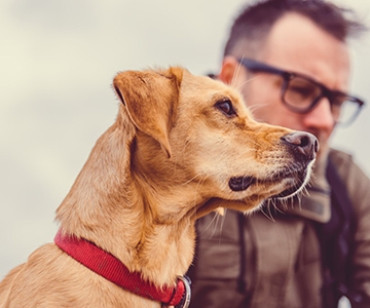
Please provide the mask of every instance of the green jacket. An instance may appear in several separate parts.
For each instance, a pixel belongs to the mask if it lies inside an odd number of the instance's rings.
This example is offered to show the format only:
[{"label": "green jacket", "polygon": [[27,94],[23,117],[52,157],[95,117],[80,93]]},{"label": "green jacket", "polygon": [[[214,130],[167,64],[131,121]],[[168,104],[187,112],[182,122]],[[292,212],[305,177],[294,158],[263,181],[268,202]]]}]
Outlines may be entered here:
[{"label": "green jacket", "polygon": [[[192,299],[190,307],[197,308],[217,307],[288,308],[330,308],[323,304],[323,295],[327,279],[327,268],[323,266],[322,251],[316,227],[327,223],[331,217],[330,202],[330,190],[336,190],[327,183],[321,183],[317,189],[314,183],[309,189],[310,194],[302,197],[296,205],[291,202],[276,207],[270,205],[261,211],[245,215],[228,210],[224,217],[211,214],[199,220],[197,225],[198,235],[195,258],[189,272],[192,283]],[[348,256],[348,274],[343,292],[348,294],[353,308],[370,307],[370,180],[359,167],[354,164],[350,155],[332,149],[330,156],[346,189],[352,206],[353,224],[352,239],[348,245],[350,249]],[[331,247],[328,243],[324,243],[325,248]],[[336,258],[333,254],[329,258]],[[335,261],[328,259],[329,263]]]}]

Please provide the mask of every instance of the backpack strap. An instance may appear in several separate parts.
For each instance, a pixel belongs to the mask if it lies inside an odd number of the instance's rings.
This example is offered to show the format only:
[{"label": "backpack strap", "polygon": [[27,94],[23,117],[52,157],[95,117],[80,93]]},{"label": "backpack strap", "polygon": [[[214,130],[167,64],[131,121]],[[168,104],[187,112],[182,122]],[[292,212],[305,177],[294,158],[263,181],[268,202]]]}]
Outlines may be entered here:
[{"label": "backpack strap", "polygon": [[350,270],[350,262],[352,257],[353,245],[353,239],[356,222],[352,203],[348,195],[347,189],[343,181],[339,175],[330,155],[329,155],[326,175],[331,188],[331,218],[327,223],[317,224],[317,231],[321,246],[323,261],[323,276],[324,280],[323,293],[324,307],[336,307],[341,296],[348,295],[348,288],[347,288]]}]

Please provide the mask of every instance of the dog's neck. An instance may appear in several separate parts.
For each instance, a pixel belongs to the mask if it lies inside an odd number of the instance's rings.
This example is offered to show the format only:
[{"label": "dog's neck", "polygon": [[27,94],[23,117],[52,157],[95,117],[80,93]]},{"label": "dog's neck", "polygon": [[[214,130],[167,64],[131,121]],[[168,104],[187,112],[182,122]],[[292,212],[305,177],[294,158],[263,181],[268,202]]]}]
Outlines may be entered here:
[{"label": "dog's neck", "polygon": [[[132,176],[132,159],[131,154],[136,134],[133,127],[127,122],[121,122],[117,121],[97,142],[87,162],[80,173],[69,193],[57,211],[57,218],[60,222],[62,230],[69,234],[73,234],[91,241],[103,249],[110,252],[118,258],[132,271],[140,271],[144,278],[160,286],[173,283],[178,275],[183,275],[189,267],[193,256],[195,232],[194,227],[194,215],[188,214],[190,204],[194,203],[198,197],[194,195],[194,189],[189,189],[189,204],[184,203],[179,206],[176,200],[186,201],[186,195],[173,191],[171,198],[163,198],[161,192],[144,184],[145,180],[138,175]],[[182,213],[173,213],[174,217],[182,217],[175,221],[169,217],[161,216],[161,208],[181,208]]]}]

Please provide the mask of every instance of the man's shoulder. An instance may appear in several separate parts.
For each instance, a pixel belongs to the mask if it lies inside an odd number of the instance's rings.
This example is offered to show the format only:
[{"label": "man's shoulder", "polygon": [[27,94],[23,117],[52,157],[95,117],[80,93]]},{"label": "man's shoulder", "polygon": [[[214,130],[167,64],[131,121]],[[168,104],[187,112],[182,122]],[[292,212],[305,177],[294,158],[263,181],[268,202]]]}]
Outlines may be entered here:
[{"label": "man's shoulder", "polygon": [[347,182],[349,180],[353,181],[353,179],[348,178],[349,174],[353,174],[353,173],[357,174],[361,169],[360,168],[355,162],[352,154],[341,150],[335,149],[330,149],[329,156],[329,158],[330,162],[335,169],[337,174],[341,178],[343,182]]},{"label": "man's shoulder", "polygon": [[362,204],[368,209],[368,201],[370,197],[370,179],[365,173],[362,168],[355,163],[352,155],[338,150],[330,150],[329,157],[333,165],[336,170],[340,180],[343,184],[352,204],[356,207],[360,206]]},{"label": "man's shoulder", "polygon": [[356,163],[353,155],[347,152],[335,149],[330,149],[329,156],[330,161],[337,171],[339,176],[346,182],[351,181],[356,181],[356,177],[359,180],[369,180],[369,178],[361,167]]},{"label": "man's shoulder", "polygon": [[354,156],[350,153],[340,150],[332,148],[331,148],[329,153],[329,157],[333,163],[335,165],[340,166],[344,164],[346,165],[350,164],[354,164],[353,157]]}]

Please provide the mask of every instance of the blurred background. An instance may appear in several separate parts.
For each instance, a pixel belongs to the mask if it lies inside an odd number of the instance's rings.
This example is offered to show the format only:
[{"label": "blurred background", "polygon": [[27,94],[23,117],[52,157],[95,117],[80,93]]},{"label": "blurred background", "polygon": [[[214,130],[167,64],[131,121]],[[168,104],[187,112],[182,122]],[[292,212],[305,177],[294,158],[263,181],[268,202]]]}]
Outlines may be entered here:
[{"label": "blurred background", "polygon": [[[114,76],[118,71],[182,65],[197,75],[217,71],[220,65],[223,46],[231,23],[237,12],[247,1],[237,0],[194,0],[181,1],[167,0],[146,1],[140,0],[1,0],[0,9],[0,191],[0,280],[14,266],[26,260],[28,255],[41,244],[52,241],[57,228],[54,218],[55,211],[67,193],[97,139],[114,121],[119,103],[112,89],[111,83]],[[367,106],[352,127],[337,130],[333,139],[333,144],[354,154],[357,162],[370,174],[370,147],[369,128],[370,106]],[[350,42],[353,65],[351,92],[370,102],[370,86],[369,82],[370,64],[370,32],[358,40]],[[370,2],[362,0],[344,0],[335,2],[354,8],[365,22],[370,26]]]}]

